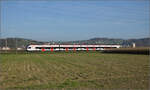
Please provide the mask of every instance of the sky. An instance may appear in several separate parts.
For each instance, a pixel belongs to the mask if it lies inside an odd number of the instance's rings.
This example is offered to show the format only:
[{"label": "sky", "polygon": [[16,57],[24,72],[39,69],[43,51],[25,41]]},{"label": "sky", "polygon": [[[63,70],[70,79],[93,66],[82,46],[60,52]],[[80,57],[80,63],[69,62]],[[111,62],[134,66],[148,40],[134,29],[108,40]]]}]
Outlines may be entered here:
[{"label": "sky", "polygon": [[134,38],[141,38],[148,37],[150,33],[149,34],[150,26],[149,28],[150,22],[150,17],[149,19],[150,12],[150,8],[149,10],[150,5],[150,1],[148,0],[130,0],[115,0],[107,1],[99,0],[89,1],[83,0],[71,1],[67,0],[59,1],[48,0],[44,1],[31,1],[33,0],[26,1],[22,0],[20,1],[14,0],[10,1],[2,1],[0,2],[1,6],[1,37],[5,38],[10,37],[17,37],[30,39],[44,41],[56,41],[60,40],[62,41],[81,40],[85,40],[96,37],[119,38],[125,39]]}]

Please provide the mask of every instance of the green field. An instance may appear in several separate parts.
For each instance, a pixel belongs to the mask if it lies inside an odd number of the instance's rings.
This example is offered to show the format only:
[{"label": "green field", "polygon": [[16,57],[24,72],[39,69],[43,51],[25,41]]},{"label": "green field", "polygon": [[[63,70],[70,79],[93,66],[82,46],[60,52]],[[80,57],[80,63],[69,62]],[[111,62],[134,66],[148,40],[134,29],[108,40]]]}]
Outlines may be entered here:
[{"label": "green field", "polygon": [[69,53],[59,52],[57,53],[52,53],[38,54],[34,53],[26,54],[1,54],[0,57],[0,88],[3,89],[22,89],[26,88],[35,89],[58,88],[76,88],[80,89],[87,88],[93,89],[91,88],[108,89],[129,89],[127,88],[136,89],[148,89],[149,85],[149,69],[150,71],[149,62],[149,55],[124,54],[105,54],[97,52],[88,52],[90,53],[85,52]]}]

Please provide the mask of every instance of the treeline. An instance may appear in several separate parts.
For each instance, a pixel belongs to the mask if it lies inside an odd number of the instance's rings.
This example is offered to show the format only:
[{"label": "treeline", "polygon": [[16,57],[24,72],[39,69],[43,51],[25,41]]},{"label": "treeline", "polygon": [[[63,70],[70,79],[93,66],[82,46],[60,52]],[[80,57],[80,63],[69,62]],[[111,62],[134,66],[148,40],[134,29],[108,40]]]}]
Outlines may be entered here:
[{"label": "treeline", "polygon": [[7,38],[5,39],[0,39],[0,47],[6,47],[6,46],[13,49],[14,48],[18,47],[21,48],[26,48],[27,45],[32,44],[44,44],[44,42],[41,42],[29,39],[19,38]]},{"label": "treeline", "polygon": [[3,39],[0,39],[0,47],[6,47],[6,46],[11,48],[15,48],[17,47],[22,48],[26,48],[27,45],[32,44],[116,44],[126,46],[132,46],[132,43],[135,43],[136,45],[136,47],[150,47],[150,38],[134,39],[127,39],[129,40],[120,39],[104,38],[93,38],[88,40],[84,40],[70,41],[55,41],[43,42],[29,39],[19,38],[7,38]]},{"label": "treeline", "polygon": [[133,43],[137,44],[136,45],[136,47],[150,47],[150,38],[146,38],[136,39],[126,39],[128,40],[123,39],[119,39],[105,38],[91,38],[93,39],[85,40],[74,41],[64,42],[65,43],[69,43],[84,44],[110,44],[115,45],[113,44],[119,45],[126,46],[124,47],[129,46],[129,47],[132,46]]}]

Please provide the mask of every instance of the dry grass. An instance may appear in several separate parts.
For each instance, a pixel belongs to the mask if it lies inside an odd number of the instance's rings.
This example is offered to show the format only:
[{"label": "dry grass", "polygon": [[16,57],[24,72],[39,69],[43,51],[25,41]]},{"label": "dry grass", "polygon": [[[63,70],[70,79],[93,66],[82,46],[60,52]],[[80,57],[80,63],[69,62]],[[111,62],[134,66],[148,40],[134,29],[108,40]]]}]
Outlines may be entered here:
[{"label": "dry grass", "polygon": [[115,89],[126,89],[130,88],[135,89],[148,89],[149,69],[149,56],[147,55],[141,55],[119,54],[104,54],[96,52],[94,53],[65,53],[61,52],[61,53],[33,54],[4,54],[0,55],[0,88],[3,89],[18,89],[16,88],[23,89],[27,88],[34,89],[56,88],[84,88]]}]

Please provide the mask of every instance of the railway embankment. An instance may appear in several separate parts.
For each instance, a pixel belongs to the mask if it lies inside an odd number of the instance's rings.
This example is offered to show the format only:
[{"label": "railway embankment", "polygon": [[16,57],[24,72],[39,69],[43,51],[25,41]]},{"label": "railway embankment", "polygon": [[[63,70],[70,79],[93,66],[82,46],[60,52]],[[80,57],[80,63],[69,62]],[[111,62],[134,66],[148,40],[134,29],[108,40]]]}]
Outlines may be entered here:
[{"label": "railway embankment", "polygon": [[107,49],[102,51],[102,53],[119,53],[122,54],[120,53],[125,54],[142,54],[149,55],[150,53],[150,48],[149,47],[147,48],[126,48],[112,49]]}]

